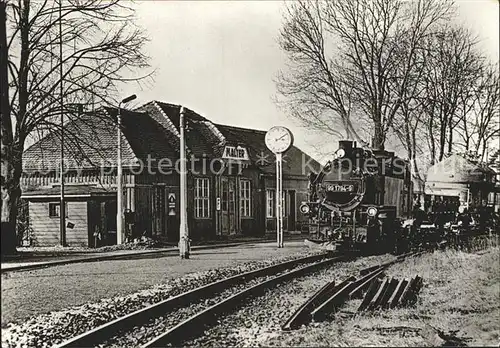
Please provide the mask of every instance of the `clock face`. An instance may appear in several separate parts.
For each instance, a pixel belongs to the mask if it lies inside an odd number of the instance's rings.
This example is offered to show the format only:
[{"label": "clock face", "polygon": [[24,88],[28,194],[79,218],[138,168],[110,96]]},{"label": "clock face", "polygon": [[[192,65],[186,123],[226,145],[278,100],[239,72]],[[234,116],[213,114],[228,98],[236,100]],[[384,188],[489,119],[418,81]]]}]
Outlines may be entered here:
[{"label": "clock face", "polygon": [[285,152],[292,146],[293,142],[293,136],[290,130],[289,131],[286,127],[278,126],[273,127],[266,133],[265,140],[267,146],[272,152],[277,153],[281,153]]}]

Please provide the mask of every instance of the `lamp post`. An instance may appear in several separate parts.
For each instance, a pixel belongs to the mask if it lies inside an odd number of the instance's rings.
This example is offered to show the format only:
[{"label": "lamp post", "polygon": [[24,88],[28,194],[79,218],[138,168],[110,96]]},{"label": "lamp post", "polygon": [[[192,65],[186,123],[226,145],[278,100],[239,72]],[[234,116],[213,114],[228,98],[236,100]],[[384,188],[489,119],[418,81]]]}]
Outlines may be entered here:
[{"label": "lamp post", "polygon": [[181,106],[180,111],[180,120],[179,124],[180,136],[180,229],[179,250],[181,259],[189,259],[189,235],[187,217],[187,181],[185,143],[185,108]]},{"label": "lamp post", "polygon": [[129,102],[137,98],[135,94],[122,100],[119,104],[117,115],[117,214],[116,218],[117,226],[117,244],[121,244],[124,242],[123,229],[123,194],[122,171],[121,148],[121,105]]}]

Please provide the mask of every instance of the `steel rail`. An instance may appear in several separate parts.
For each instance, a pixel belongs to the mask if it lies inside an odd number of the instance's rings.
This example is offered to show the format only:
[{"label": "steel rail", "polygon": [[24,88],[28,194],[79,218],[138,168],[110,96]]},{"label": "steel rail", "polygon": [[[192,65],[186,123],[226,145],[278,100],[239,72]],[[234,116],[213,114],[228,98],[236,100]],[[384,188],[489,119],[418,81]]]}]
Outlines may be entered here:
[{"label": "steel rail", "polygon": [[343,260],[347,258],[346,256],[338,256],[296,269],[264,281],[241,291],[196,314],[187,319],[146,343],[142,348],[159,347],[163,347],[168,344],[178,345],[202,333],[215,320],[210,320],[225,312],[229,311],[242,302],[245,298],[263,293],[268,288],[282,281],[289,279],[298,277],[335,262]]},{"label": "steel rail", "polygon": [[310,321],[310,315],[312,311],[316,308],[337,289],[335,281],[333,281],[326,284],[321,288],[312,296],[305,302],[299,308],[282,326],[282,330],[286,331],[296,329],[306,322]]},{"label": "steel rail", "polygon": [[353,277],[349,278],[345,281],[336,286],[334,281],[328,283],[306,301],[282,326],[282,330],[286,331],[296,329],[303,325],[308,323],[313,319],[317,320],[324,315],[325,309],[338,300],[342,296],[353,297],[363,289],[369,285],[374,278],[376,278],[382,274],[383,270],[379,264],[376,268],[370,267],[374,269],[358,280]]},{"label": "steel rail", "polygon": [[[337,286],[334,280],[326,284],[314,294],[302,305],[292,315],[282,326],[282,330],[286,331],[296,329],[313,320],[319,321],[325,318],[327,314],[341,305],[348,299],[358,296],[362,291],[367,289],[372,284],[374,280],[380,277],[385,269],[394,264],[403,261],[406,257],[419,255],[423,252],[413,252],[400,255],[394,260],[360,270],[361,278],[350,277]],[[361,306],[366,306],[370,303],[366,303]],[[389,298],[383,300],[389,301]]]},{"label": "steel rail", "polygon": [[340,284],[332,296],[328,298],[321,304],[311,312],[310,317],[315,320],[318,321],[324,318],[328,312],[332,309],[337,307],[343,303],[344,297],[348,295],[350,291],[356,283],[356,278],[351,276]]},{"label": "steel rail", "polygon": [[145,323],[151,319],[159,316],[163,316],[170,311],[192,302],[199,298],[208,296],[216,292],[238,283],[247,281],[257,277],[275,274],[288,268],[295,267],[303,263],[316,262],[325,258],[329,261],[336,258],[327,258],[332,254],[326,253],[322,253],[296,259],[265,267],[233,276],[207,284],[167,299],[120,317],[74,337],[67,340],[55,346],[56,348],[71,347],[84,347],[93,346],[108,339],[120,331],[129,329],[141,323]]}]

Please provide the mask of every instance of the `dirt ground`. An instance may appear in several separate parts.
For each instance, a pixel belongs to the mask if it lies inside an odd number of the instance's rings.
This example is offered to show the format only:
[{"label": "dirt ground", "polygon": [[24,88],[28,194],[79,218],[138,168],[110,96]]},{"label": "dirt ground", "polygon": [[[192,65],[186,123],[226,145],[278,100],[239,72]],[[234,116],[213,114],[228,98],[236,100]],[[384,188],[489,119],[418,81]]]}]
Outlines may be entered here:
[{"label": "dirt ground", "polygon": [[500,248],[494,247],[476,254],[450,250],[427,253],[392,266],[386,272],[386,276],[411,279],[417,275],[423,277],[423,286],[419,294],[418,301],[413,307],[357,312],[362,300],[354,299],[347,302],[338,311],[325,321],[312,323],[292,331],[283,331],[271,338],[264,340],[263,346],[322,347],[357,346],[427,347],[433,346],[500,346]]},{"label": "dirt ground", "polygon": [[[424,283],[419,295],[419,300],[415,307],[381,311],[363,314],[344,321],[343,334],[344,339],[349,345],[366,346],[388,345],[393,346],[440,346],[447,345],[458,346],[462,345],[475,346],[500,346],[500,259],[499,248],[495,247],[479,254],[473,254],[450,250],[431,253],[415,258],[411,258],[400,264],[396,264],[387,271],[387,276],[409,279],[417,274],[423,278]],[[346,309],[355,311],[360,302],[352,301]]]},{"label": "dirt ground", "polygon": [[2,293],[1,308],[1,322],[3,328],[8,322],[21,321],[35,315],[63,309],[106,298],[132,293],[191,273],[230,266],[258,260],[264,260],[274,257],[285,257],[308,252],[308,248],[304,246],[303,242],[290,242],[285,242],[285,248],[277,249],[274,242],[249,244],[233,247],[193,251],[189,260],[181,260],[177,257],[165,256],[128,260],[114,260],[86,263],[77,263],[27,271],[6,273],[1,276]]}]

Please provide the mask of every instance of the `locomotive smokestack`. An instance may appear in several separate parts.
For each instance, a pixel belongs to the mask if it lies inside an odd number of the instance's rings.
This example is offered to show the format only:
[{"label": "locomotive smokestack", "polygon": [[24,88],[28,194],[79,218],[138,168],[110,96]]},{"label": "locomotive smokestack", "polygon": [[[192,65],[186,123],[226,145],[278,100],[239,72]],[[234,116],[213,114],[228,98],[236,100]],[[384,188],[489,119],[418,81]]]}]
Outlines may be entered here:
[{"label": "locomotive smokestack", "polygon": [[340,141],[339,142],[339,149],[344,149],[345,153],[351,153],[353,149],[353,141],[347,140],[342,140]]}]

